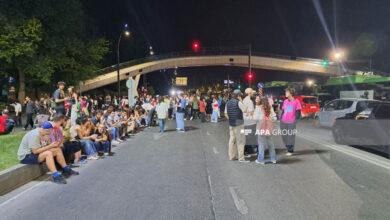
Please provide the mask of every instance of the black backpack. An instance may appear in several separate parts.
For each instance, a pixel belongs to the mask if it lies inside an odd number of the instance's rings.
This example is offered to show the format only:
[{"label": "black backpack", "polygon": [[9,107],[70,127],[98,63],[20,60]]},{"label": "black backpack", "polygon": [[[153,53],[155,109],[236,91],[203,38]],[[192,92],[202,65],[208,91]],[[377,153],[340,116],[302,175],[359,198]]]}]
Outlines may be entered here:
[{"label": "black backpack", "polygon": [[12,131],[15,125],[15,121],[12,119],[6,119],[5,130],[5,132],[9,132],[8,133]]}]

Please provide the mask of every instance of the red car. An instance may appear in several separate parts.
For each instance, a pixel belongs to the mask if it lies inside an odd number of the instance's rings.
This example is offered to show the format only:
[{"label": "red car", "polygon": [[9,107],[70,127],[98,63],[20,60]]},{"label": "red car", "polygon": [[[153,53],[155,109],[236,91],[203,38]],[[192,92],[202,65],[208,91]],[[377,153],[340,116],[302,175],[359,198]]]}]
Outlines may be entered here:
[{"label": "red car", "polygon": [[[317,97],[313,96],[294,96],[294,98],[298,99],[300,103],[302,108],[301,113],[302,118],[314,118],[314,117],[319,110],[319,106]],[[286,99],[286,97],[284,96],[280,96],[279,99],[282,100]],[[274,102],[276,98],[275,96],[274,100]]]}]

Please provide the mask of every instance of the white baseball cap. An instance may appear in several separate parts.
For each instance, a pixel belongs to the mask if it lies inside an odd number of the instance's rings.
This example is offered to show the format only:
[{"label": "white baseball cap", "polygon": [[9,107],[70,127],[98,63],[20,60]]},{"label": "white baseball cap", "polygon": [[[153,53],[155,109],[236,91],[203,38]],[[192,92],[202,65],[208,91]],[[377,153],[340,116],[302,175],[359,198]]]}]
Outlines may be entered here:
[{"label": "white baseball cap", "polygon": [[255,91],[251,88],[247,88],[246,90],[245,88],[245,93],[248,94],[253,92]]}]

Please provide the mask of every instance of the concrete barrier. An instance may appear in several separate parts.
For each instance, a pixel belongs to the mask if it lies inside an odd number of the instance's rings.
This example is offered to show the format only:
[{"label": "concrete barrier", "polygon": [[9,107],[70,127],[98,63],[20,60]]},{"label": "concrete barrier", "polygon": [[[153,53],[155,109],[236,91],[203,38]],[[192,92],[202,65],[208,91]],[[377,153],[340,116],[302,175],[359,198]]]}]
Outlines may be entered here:
[{"label": "concrete barrier", "polygon": [[0,171],[0,195],[2,195],[22,185],[27,183],[32,180],[37,178],[43,175],[47,172],[47,168],[43,165],[30,165],[20,164],[18,165],[17,165],[2,171]]}]

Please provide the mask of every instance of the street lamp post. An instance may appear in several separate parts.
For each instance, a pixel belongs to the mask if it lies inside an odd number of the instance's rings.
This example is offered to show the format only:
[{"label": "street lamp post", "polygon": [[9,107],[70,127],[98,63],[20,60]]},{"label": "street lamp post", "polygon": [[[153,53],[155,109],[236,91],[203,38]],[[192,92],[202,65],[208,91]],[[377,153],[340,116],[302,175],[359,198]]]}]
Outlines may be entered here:
[{"label": "street lamp post", "polygon": [[127,29],[128,25],[126,23],[124,26],[124,29],[121,33],[118,40],[117,49],[117,80],[118,94],[118,98],[121,97],[120,92],[120,69],[119,65],[120,63],[120,42],[122,38],[123,32],[127,38],[128,37],[130,36],[130,32]]}]

